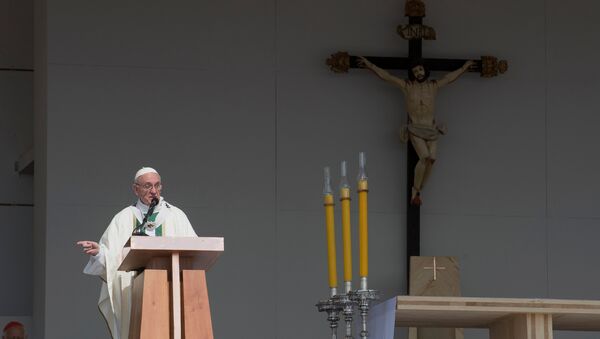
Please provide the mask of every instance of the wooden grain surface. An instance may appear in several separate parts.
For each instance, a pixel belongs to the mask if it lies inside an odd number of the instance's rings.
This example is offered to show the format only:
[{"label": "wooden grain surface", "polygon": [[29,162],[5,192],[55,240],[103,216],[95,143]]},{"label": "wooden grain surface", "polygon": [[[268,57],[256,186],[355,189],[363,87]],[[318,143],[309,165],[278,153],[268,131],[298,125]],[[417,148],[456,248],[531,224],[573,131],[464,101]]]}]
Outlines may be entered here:
[{"label": "wooden grain surface", "polygon": [[399,296],[397,300],[396,317],[396,326],[401,327],[415,326],[420,327],[447,327],[488,328],[502,318],[516,314],[548,314],[552,315],[553,330],[575,330],[600,331],[600,301],[584,300],[538,299],[496,298],[437,297]]}]

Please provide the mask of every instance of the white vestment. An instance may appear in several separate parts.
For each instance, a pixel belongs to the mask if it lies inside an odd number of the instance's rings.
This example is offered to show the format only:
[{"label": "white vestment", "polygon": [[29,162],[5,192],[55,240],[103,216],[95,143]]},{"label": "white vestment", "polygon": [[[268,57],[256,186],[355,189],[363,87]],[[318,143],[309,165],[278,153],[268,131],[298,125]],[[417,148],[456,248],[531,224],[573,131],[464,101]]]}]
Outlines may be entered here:
[{"label": "white vestment", "polygon": [[[137,223],[141,223],[144,215],[149,210],[147,206],[138,201],[136,205],[127,207],[114,216],[99,242],[100,252],[90,260],[84,270],[85,274],[97,275],[101,277],[102,283],[98,306],[105,319],[114,339],[124,339],[129,337],[129,328],[131,308],[131,295],[132,283],[136,272],[128,272],[116,271],[122,261],[122,249],[130,237]],[[156,220],[158,224],[162,226],[162,235],[169,237],[193,237],[197,236],[184,212],[167,202],[162,197],[154,211],[157,215]]]}]

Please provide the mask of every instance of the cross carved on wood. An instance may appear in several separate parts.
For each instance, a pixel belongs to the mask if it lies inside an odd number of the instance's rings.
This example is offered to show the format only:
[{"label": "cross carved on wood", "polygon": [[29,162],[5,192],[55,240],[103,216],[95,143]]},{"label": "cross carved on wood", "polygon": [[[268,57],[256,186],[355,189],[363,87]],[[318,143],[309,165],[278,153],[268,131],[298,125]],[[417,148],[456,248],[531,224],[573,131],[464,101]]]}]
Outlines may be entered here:
[{"label": "cross carved on wood", "polygon": [[444,270],[447,268],[442,266],[437,266],[436,259],[435,255],[433,258],[433,266],[427,266],[422,268],[425,270],[432,270],[433,272],[433,279],[434,281],[437,280],[437,270]]},{"label": "cross carved on wood", "polygon": [[[351,55],[346,52],[338,52],[330,56],[326,62],[332,71],[338,73],[345,73],[354,68],[369,68],[382,78],[399,86],[406,92],[406,87],[412,83],[393,77],[385,69],[396,69],[407,70],[413,74],[413,66],[419,64],[432,71],[453,71],[460,74],[466,71],[480,73],[481,77],[490,78],[507,71],[508,65],[506,61],[500,60],[493,56],[484,56],[468,64],[469,59],[446,59],[422,58],[422,40],[436,40],[436,31],[431,27],[422,24],[425,13],[425,5],[422,0],[406,0],[405,7],[405,14],[409,19],[408,25],[399,25],[398,34],[409,43],[409,57],[389,57],[367,56],[363,57]],[[420,256],[420,202],[419,191],[415,193],[415,168],[419,162],[419,156],[415,150],[415,138],[410,137],[413,147],[407,146],[407,234],[406,238],[407,244],[406,258],[407,262],[407,281],[410,282],[410,256]],[[411,122],[409,117],[409,130]],[[408,112],[410,117],[412,112]]]}]

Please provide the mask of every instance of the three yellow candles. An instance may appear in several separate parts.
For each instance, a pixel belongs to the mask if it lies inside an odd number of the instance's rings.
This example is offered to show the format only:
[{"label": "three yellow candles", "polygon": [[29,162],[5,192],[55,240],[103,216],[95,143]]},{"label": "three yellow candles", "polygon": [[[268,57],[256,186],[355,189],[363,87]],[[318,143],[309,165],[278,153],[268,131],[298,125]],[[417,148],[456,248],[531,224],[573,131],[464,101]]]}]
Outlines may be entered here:
[{"label": "three yellow candles", "polygon": [[[368,274],[368,223],[367,204],[368,186],[366,172],[366,156],[361,152],[359,156],[358,193],[359,261],[359,273],[361,280],[361,288],[363,287],[362,280],[366,281]],[[352,254],[351,237],[350,188],[347,180],[346,169],[346,161],[341,164],[340,196],[341,206],[342,232],[344,263],[344,271],[345,293],[348,293],[351,288],[352,274]],[[332,290],[337,289],[336,250],[335,238],[334,205],[334,200],[330,182],[329,168],[325,167],[325,174],[324,201],[326,219],[329,285]]]}]

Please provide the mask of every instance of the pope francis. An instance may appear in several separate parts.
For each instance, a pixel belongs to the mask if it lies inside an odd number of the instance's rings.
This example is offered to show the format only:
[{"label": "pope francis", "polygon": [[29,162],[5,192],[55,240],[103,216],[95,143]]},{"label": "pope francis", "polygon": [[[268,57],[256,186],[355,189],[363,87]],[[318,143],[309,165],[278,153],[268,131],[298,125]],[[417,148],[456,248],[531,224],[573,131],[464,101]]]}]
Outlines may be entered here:
[{"label": "pope francis", "polygon": [[122,260],[122,249],[136,227],[140,226],[151,208],[153,200],[157,201],[152,214],[147,216],[143,232],[150,236],[197,236],[184,212],[166,201],[161,196],[162,185],[160,176],[155,169],[148,167],[143,167],[134,176],[133,191],[138,199],[134,204],[125,208],[115,215],[98,243],[93,241],[83,240],[76,243],[83,248],[84,253],[90,256],[88,264],[84,269],[84,273],[99,276],[102,280],[102,284],[98,306],[107,323],[111,334],[114,339],[128,338],[131,306],[131,288],[135,273],[116,271]]}]

